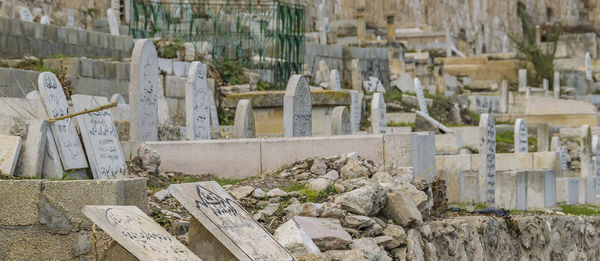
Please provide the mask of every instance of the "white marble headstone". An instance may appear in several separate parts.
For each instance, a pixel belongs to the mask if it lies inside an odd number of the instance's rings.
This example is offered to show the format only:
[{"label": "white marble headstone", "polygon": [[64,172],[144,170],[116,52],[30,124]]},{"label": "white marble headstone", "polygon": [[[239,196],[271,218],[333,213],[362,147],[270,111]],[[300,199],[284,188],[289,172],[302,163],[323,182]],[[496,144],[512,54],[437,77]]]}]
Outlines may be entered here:
[{"label": "white marble headstone", "polygon": [[364,101],[364,94],[360,92],[355,90],[351,90],[350,93],[351,97],[350,116],[352,133],[360,131],[360,127],[362,116],[362,109]]},{"label": "white marble headstone", "polygon": [[374,93],[373,98],[371,104],[371,119],[372,133],[377,134],[382,133],[386,133],[387,129],[386,114],[386,107],[383,95],[382,93]]},{"label": "white marble headstone", "polygon": [[553,90],[555,100],[560,98],[560,73],[558,72],[554,72],[553,85]]},{"label": "white marble headstone", "polygon": [[544,93],[545,96],[547,92],[548,92],[549,88],[549,81],[547,79],[543,79],[543,83],[542,86]]},{"label": "white marble headstone", "polygon": [[[117,131],[112,118],[110,109],[104,110],[77,116],[77,122],[79,126],[94,179],[120,179],[127,178],[127,168],[119,140]],[[102,97],[83,95],[72,95],[73,106],[76,111],[81,111],[93,109],[109,103],[107,97]]]},{"label": "white marble headstone", "polygon": [[[75,128],[75,122],[74,118],[68,118],[50,124],[51,130],[59,152],[64,169],[68,170],[73,169],[87,168],[88,166],[82,146],[79,137]],[[38,83],[39,91],[47,113],[50,118],[54,118],[67,115],[71,113],[67,100],[62,87],[60,83],[54,74],[49,72],[42,72],[38,78]]]},{"label": "white marble headstone", "polygon": [[26,7],[21,6],[19,10],[19,16],[20,20],[29,22],[33,22],[33,18],[34,18],[30,10]]},{"label": "white marble headstone", "polygon": [[600,148],[599,135],[593,135],[592,138],[591,147],[592,145],[592,151],[593,155],[597,155],[600,154]]},{"label": "white marble headstone", "polygon": [[[209,232],[239,260],[274,260],[291,261],[296,259],[272,237],[259,223],[255,221],[243,207],[237,202],[217,183],[213,181],[196,183],[174,184],[169,186],[168,190],[173,197],[178,200],[203,227]],[[189,243],[202,244],[204,242],[191,242]]]},{"label": "white marble headstone", "polygon": [[118,104],[126,104],[126,102],[124,98],[121,94],[116,93],[112,95],[110,101],[112,103],[116,102]]},{"label": "white marble headstone", "polygon": [[284,137],[296,137],[311,136],[312,132],[312,98],[308,81],[303,75],[292,75],[288,82],[284,98]]},{"label": "white marble headstone", "polygon": [[515,121],[514,130],[514,152],[517,153],[527,153],[528,151],[528,130],[525,119],[518,119]]},{"label": "white marble headstone", "polygon": [[0,135],[0,171],[4,174],[11,176],[13,175],[16,168],[17,161],[18,161],[22,143],[21,137],[17,136],[8,136]]},{"label": "white marble headstone", "polygon": [[481,161],[479,175],[480,179],[480,189],[482,189],[482,196],[481,200],[489,204],[493,204],[495,201],[496,168],[496,131],[494,117],[492,114],[481,114],[479,126],[481,129],[482,137],[482,141],[480,149],[480,153]]},{"label": "white marble headstone", "polygon": [[346,107],[347,106],[338,106],[333,109],[332,118],[332,135],[347,135],[352,133],[351,127],[350,116]]},{"label": "white marble headstone", "polygon": [[254,138],[255,134],[255,125],[253,109],[250,100],[246,99],[238,100],[234,121],[233,136],[236,138]]},{"label": "white marble headstone", "polygon": [[580,144],[581,148],[580,163],[581,161],[581,177],[586,177],[584,178],[592,177],[594,173],[593,168],[594,168],[592,160],[593,153],[592,146],[592,140],[591,129],[590,125],[583,125],[581,128]]},{"label": "white marble headstone", "polygon": [[589,52],[587,52],[585,56],[585,74],[586,78],[588,81],[592,81],[593,80],[592,71],[592,66],[591,57]]},{"label": "white marble headstone", "polygon": [[339,72],[337,69],[333,69],[330,73],[330,89],[336,91],[340,91],[341,89],[341,84]]},{"label": "white marble headstone", "polygon": [[74,14],[72,9],[68,9],[67,12],[67,27],[74,28],[75,26],[75,21]]},{"label": "white marble headstone", "polygon": [[106,233],[125,249],[139,260],[193,260],[202,261],[198,257],[152,219],[135,206],[89,206],[84,206],[83,213]]},{"label": "white marble headstone", "polygon": [[500,113],[508,113],[508,94],[509,96],[508,87],[508,81],[506,80],[502,80],[501,91],[501,96],[499,108],[500,109]]},{"label": "white marble headstone", "polygon": [[186,137],[190,140],[206,140],[210,139],[210,101],[211,97],[207,82],[207,65],[200,62],[193,62],[190,67],[186,84],[186,93],[185,97],[186,111]]},{"label": "white marble headstone", "polygon": [[525,92],[527,88],[527,70],[525,69],[519,69],[518,73],[519,83],[518,88],[518,92]]},{"label": "white marble headstone", "polygon": [[108,8],[110,9],[107,9],[107,18],[109,25],[110,34],[115,36],[119,36],[120,35],[118,21],[113,9],[112,8]]},{"label": "white marble headstone", "polygon": [[40,24],[50,24],[50,18],[47,16],[42,16],[40,19]]},{"label": "white marble headstone", "polygon": [[31,100],[36,100],[40,99],[40,96],[39,91],[32,91],[26,94],[26,99]]},{"label": "white marble headstone", "polygon": [[503,38],[503,53],[508,53],[509,51],[509,40],[508,36],[505,35]]},{"label": "white marble headstone", "polygon": [[129,88],[130,114],[130,141],[158,141],[158,78],[158,68],[157,55],[155,47],[151,40],[147,39],[136,40],[133,50],[131,61],[131,78]]},{"label": "white marble headstone", "polygon": [[415,92],[417,97],[420,110],[422,112],[428,115],[428,111],[426,102],[421,84],[420,80],[417,76],[415,79],[414,77],[414,84]]}]

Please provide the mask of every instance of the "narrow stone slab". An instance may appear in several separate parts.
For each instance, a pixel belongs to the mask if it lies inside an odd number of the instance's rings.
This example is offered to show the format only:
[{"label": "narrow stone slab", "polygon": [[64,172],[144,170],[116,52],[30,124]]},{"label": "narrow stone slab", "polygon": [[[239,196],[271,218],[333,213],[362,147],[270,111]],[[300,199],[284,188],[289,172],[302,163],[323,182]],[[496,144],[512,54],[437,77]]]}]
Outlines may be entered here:
[{"label": "narrow stone slab", "polygon": [[201,260],[173,236],[166,231],[138,208],[134,206],[88,206],[83,209],[84,214],[89,218],[130,253],[140,260]]},{"label": "narrow stone slab", "polygon": [[287,85],[284,100],[284,137],[296,137],[311,136],[312,132],[312,97],[310,91],[309,84],[306,78],[302,75],[292,75]]},{"label": "narrow stone slab", "polygon": [[593,80],[592,70],[592,66],[591,57],[589,52],[586,52],[585,59],[585,74],[586,80],[591,81]]},{"label": "narrow stone slab", "polygon": [[580,144],[581,148],[581,154],[580,159],[581,165],[580,169],[581,173],[580,172],[581,177],[586,178],[595,176],[594,170],[594,166],[592,160],[593,155],[592,142],[591,127],[588,125],[583,125],[581,128]]},{"label": "narrow stone slab", "polygon": [[21,138],[17,136],[6,136],[0,135],[0,171],[5,174],[11,175],[11,177],[14,173],[16,165],[19,155],[21,148]]},{"label": "narrow stone slab", "polygon": [[[206,182],[179,184],[169,186],[168,190],[192,215],[200,223],[205,234],[195,233],[190,236],[189,243],[197,246],[189,246],[192,250],[196,249],[196,253],[202,258],[209,259],[203,256],[211,257],[215,255],[208,246],[213,246],[215,238],[236,258],[240,260],[296,260],[293,256],[285,249],[258,223],[215,181]],[[218,245],[211,249],[218,249]]]},{"label": "narrow stone slab", "polygon": [[360,131],[360,125],[362,118],[362,110],[364,102],[364,94],[360,92],[355,90],[350,90],[351,97],[350,116],[352,133]]},{"label": "narrow stone slab", "polygon": [[115,12],[112,8],[108,8],[107,11],[107,18],[109,25],[109,30],[111,35],[118,36],[120,35],[118,22],[116,17]]},{"label": "narrow stone slab", "polygon": [[415,92],[417,97],[420,110],[422,112],[428,115],[428,111],[426,101],[423,92],[422,86],[419,78],[415,78],[414,80],[414,84]]},{"label": "narrow stone slab", "polygon": [[131,78],[129,88],[130,114],[130,141],[158,141],[158,90],[159,86],[158,81],[158,60],[155,47],[151,40],[147,39],[136,40],[132,54],[130,74]]},{"label": "narrow stone slab", "polygon": [[525,92],[527,88],[527,70],[525,69],[519,69],[518,74],[518,92],[523,93],[521,92]]},{"label": "narrow stone slab", "polygon": [[500,113],[508,113],[508,106],[509,96],[508,98],[509,93],[508,86],[508,81],[503,79],[501,87],[501,91],[500,108]]},{"label": "narrow stone slab", "polygon": [[514,152],[517,153],[527,153],[528,151],[528,129],[526,123],[524,119],[517,119],[514,126]]},{"label": "narrow stone slab", "polygon": [[554,74],[553,83],[553,90],[555,100],[560,98],[560,74],[559,72],[555,72]]},{"label": "narrow stone slab", "polygon": [[386,119],[386,107],[383,95],[382,93],[374,93],[373,98],[371,104],[371,119],[372,133],[377,134],[382,133],[386,133],[387,124]]},{"label": "narrow stone slab", "polygon": [[255,135],[255,126],[254,115],[252,105],[248,99],[243,99],[238,102],[236,110],[234,121],[233,136],[236,138],[253,138]]},{"label": "narrow stone slab", "polygon": [[[77,120],[90,164],[94,179],[118,179],[127,178],[127,168],[118,137],[117,131],[112,118],[110,110],[104,110],[77,116]],[[105,97],[100,97],[84,95],[72,95],[73,105],[76,111],[83,111],[99,107],[108,104],[108,99]]]},{"label": "narrow stone slab", "polygon": [[[63,167],[67,170],[74,169],[87,168],[88,166],[79,137],[75,128],[74,118],[63,119],[50,125],[54,139],[57,145]],[[68,115],[72,112],[68,105],[67,100],[62,87],[60,83],[54,74],[49,72],[42,72],[38,78],[38,85],[42,100],[46,109],[48,116],[52,118]]]},{"label": "narrow stone slab", "polygon": [[339,220],[326,218],[317,218],[300,216],[296,216],[292,218],[296,223],[311,239],[319,248],[322,251],[340,249],[346,249],[348,245],[352,242],[352,237],[344,229],[340,224]]},{"label": "narrow stone slab", "polygon": [[489,204],[494,204],[495,200],[496,174],[496,131],[494,117],[492,114],[481,114],[479,126],[481,128],[480,133],[482,133],[482,139],[483,141],[480,148],[480,168],[479,172],[480,178],[479,178],[481,194],[480,194],[483,198],[480,200]]},{"label": "narrow stone slab", "polygon": [[347,109],[346,106],[338,106],[333,109],[332,118],[332,135],[346,135],[351,134],[351,126],[350,117]]},{"label": "narrow stone slab", "polygon": [[186,137],[190,140],[205,140],[210,139],[210,103],[209,99],[212,99],[207,83],[207,65],[199,62],[193,62],[189,68],[187,81],[185,85],[186,126]]},{"label": "narrow stone slab", "polygon": [[339,72],[337,69],[332,69],[330,75],[330,89],[336,91],[340,91],[341,89],[341,84]]}]

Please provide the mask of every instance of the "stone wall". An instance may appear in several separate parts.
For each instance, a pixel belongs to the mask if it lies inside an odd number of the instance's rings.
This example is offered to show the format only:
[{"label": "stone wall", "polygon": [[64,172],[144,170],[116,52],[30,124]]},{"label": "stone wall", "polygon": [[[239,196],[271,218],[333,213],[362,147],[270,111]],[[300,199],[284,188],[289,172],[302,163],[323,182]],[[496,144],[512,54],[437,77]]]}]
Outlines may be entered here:
[{"label": "stone wall", "polygon": [[313,82],[319,71],[319,61],[324,60],[327,64],[330,70],[337,69],[340,73],[344,73],[344,67],[342,47],[338,45],[324,45],[315,43],[311,43],[307,42],[305,46],[305,57],[304,62],[306,66],[307,70],[312,76]]},{"label": "stone wall", "polygon": [[[81,211],[85,205],[133,205],[147,213],[146,179],[127,179],[125,180],[74,180],[70,181],[30,180],[0,180],[0,205],[3,209],[0,213],[0,260],[94,260],[92,223]],[[105,233],[98,229],[96,233],[96,246],[100,256],[112,241]]]},{"label": "stone wall", "polygon": [[359,59],[359,68],[365,81],[369,76],[378,77],[386,89],[388,89],[390,85],[390,75],[389,56],[387,48],[371,48],[349,47],[343,49],[344,61],[343,81],[347,86],[351,86],[351,75],[352,68],[351,64],[353,59]]},{"label": "stone wall", "polygon": [[113,36],[109,34],[75,29],[51,25],[44,25],[37,23],[26,22],[17,19],[0,17],[0,53],[0,57],[5,58],[19,58],[26,56],[46,57],[59,54],[70,56],[103,57],[130,57],[133,46],[133,39],[128,36]]}]

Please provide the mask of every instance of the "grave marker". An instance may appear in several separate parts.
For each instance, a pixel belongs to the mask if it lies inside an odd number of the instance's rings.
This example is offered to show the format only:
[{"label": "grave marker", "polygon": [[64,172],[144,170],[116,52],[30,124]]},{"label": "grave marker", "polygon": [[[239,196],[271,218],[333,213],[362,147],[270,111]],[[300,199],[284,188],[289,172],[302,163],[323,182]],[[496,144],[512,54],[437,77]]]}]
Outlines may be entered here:
[{"label": "grave marker", "polygon": [[591,57],[589,52],[587,52],[585,56],[585,74],[586,80],[591,81],[593,80],[592,70],[592,66]]},{"label": "grave marker", "polygon": [[379,78],[370,76],[372,77],[368,77],[368,81],[366,81],[363,83],[366,90],[366,91],[371,92],[385,92],[385,89],[382,84]]},{"label": "grave marker", "polygon": [[330,75],[330,82],[329,86],[331,90],[336,91],[341,91],[341,85],[339,71],[336,69],[332,69]]},{"label": "grave marker", "polygon": [[296,137],[311,136],[312,132],[312,98],[309,85],[307,79],[302,75],[292,75],[287,85],[284,100],[284,137]]},{"label": "grave marker", "polygon": [[84,206],[83,213],[101,228],[105,232],[131,254],[140,260],[202,260],[193,253],[152,219],[135,206],[88,206]]},{"label": "grave marker", "polygon": [[194,218],[190,227],[190,249],[202,258],[208,260],[213,260],[215,255],[227,255],[240,260],[280,260],[287,261],[296,259],[285,249],[258,223],[254,220],[246,210],[237,202],[217,183],[213,181],[196,183],[174,184],[170,186],[167,191],[187,209]]},{"label": "grave marker", "polygon": [[428,111],[427,106],[423,92],[423,91],[420,80],[417,76],[415,79],[414,77],[414,84],[415,92],[417,97],[420,110],[422,112],[428,115]]},{"label": "grave marker", "polygon": [[509,96],[508,89],[508,81],[506,80],[502,80],[501,92],[500,109],[500,113],[508,113],[508,94]]},{"label": "grave marker", "polygon": [[130,141],[158,141],[158,135],[158,63],[156,50],[151,40],[147,39],[141,39],[135,41],[131,62],[131,79],[129,87],[130,115]]},{"label": "grave marker", "polygon": [[559,99],[560,97],[560,73],[558,72],[554,72],[553,87],[554,97],[555,99]]},{"label": "grave marker", "polygon": [[16,168],[16,165],[19,158],[19,154],[21,149],[21,143],[22,145],[21,137],[17,136],[10,136],[0,135],[0,171],[4,174],[11,176],[13,175]]},{"label": "grave marker", "polygon": [[482,141],[480,149],[480,153],[481,161],[479,175],[480,187],[482,198],[480,200],[489,204],[493,204],[495,200],[496,167],[495,166],[496,162],[495,158],[496,150],[496,129],[493,114],[481,114],[479,125],[482,135]]},{"label": "grave marker", "polygon": [[450,29],[449,27],[446,27],[445,32],[446,44],[445,42],[446,52],[446,57],[452,57],[452,47],[453,45],[451,36]]},{"label": "grave marker", "polygon": [[120,35],[118,21],[117,22],[117,17],[113,9],[112,8],[108,8],[110,9],[107,9],[107,18],[109,25],[110,34],[115,36],[119,36]]},{"label": "grave marker", "polygon": [[559,153],[560,159],[561,169],[562,171],[566,171],[568,166],[567,164],[568,162],[567,156],[568,157],[566,148],[565,146],[561,146],[560,138],[556,136],[553,136],[551,140],[551,150]]},{"label": "grave marker", "polygon": [[596,155],[600,154],[600,148],[599,135],[593,135],[592,138],[592,153],[594,156],[598,156]]},{"label": "grave marker", "polygon": [[113,14],[115,15],[115,17],[118,24],[120,20],[120,4],[121,0],[111,0],[111,8],[108,8],[113,10]]},{"label": "grave marker", "polygon": [[519,69],[518,74],[519,79],[518,92],[525,92],[527,88],[527,70],[525,69]]},{"label": "grave marker", "polygon": [[117,104],[126,104],[126,102],[124,98],[121,94],[116,93],[111,96],[110,101],[112,103],[117,102]]},{"label": "grave marker", "polygon": [[508,36],[505,35],[503,38],[503,44],[502,49],[503,47],[503,53],[508,53],[509,51],[509,40]]},{"label": "grave marker", "polygon": [[233,136],[236,138],[255,138],[255,124],[252,103],[247,99],[243,99],[239,100],[236,109],[233,131]]},{"label": "grave marker", "polygon": [[[118,137],[117,131],[112,118],[110,110],[102,110],[77,116],[77,121],[85,147],[94,179],[120,179],[127,178],[127,168]],[[73,106],[76,111],[83,111],[99,107],[108,104],[108,99],[105,97],[99,97],[84,95],[72,95]]]},{"label": "grave marker", "polygon": [[72,28],[76,27],[75,26],[75,21],[74,14],[72,9],[68,9],[67,12],[67,27]]},{"label": "grave marker", "polygon": [[350,92],[351,96],[350,115],[351,127],[352,133],[360,131],[360,125],[362,118],[362,109],[364,98],[364,94],[355,90],[351,90]]},{"label": "grave marker", "polygon": [[549,146],[550,132],[552,127],[549,124],[545,123],[538,123],[537,126],[537,148],[538,152],[542,152],[549,151]]},{"label": "grave marker", "polygon": [[598,157],[599,156],[594,156],[592,159],[594,166],[594,173],[596,189],[596,193],[597,195],[600,194],[600,161]]},{"label": "grave marker", "polygon": [[46,24],[46,25],[50,24],[50,18],[47,16],[42,16],[40,19],[40,24]]},{"label": "grave marker", "polygon": [[594,174],[592,159],[592,142],[591,127],[588,125],[583,125],[581,128],[580,144],[581,148],[581,154],[580,158],[581,164],[581,177],[585,178],[592,177]]},{"label": "grave marker", "polygon": [[527,153],[528,151],[528,130],[525,119],[518,119],[515,121],[514,130],[514,152],[517,153]]},{"label": "grave marker", "polygon": [[200,62],[193,62],[190,67],[188,74],[187,81],[185,85],[186,127],[186,137],[190,140],[207,140],[211,138],[210,133],[210,99],[212,99],[207,83],[207,65]]},{"label": "grave marker", "polygon": [[543,79],[543,83],[542,87],[544,92],[544,96],[546,96],[549,89],[549,81],[547,79]]},{"label": "grave marker", "polygon": [[362,90],[362,74],[360,70],[359,59],[353,59],[351,63],[351,75],[352,85],[352,89],[358,91]]},{"label": "grave marker", "polygon": [[33,16],[30,10],[26,7],[21,6],[19,12],[19,16],[20,20],[29,22],[33,22]]},{"label": "grave marker", "polygon": [[[324,60],[320,60],[319,63],[319,72],[321,79],[321,83],[322,85],[326,85],[330,84],[330,70],[327,64]],[[326,86],[330,89],[334,88],[331,86],[330,86]]]},{"label": "grave marker", "polygon": [[[74,169],[87,168],[88,166],[79,137],[76,130],[73,118],[68,118],[50,124],[53,136],[59,152],[63,167],[67,170]],[[67,115],[71,113],[67,100],[62,87],[60,83],[54,74],[49,72],[42,72],[38,78],[38,88],[46,110],[49,117],[54,118]]]},{"label": "grave marker", "polygon": [[373,134],[386,133],[387,126],[386,117],[386,107],[384,99],[383,94],[379,93],[374,93],[373,98],[371,104],[371,120],[372,132]]},{"label": "grave marker", "polygon": [[347,107],[346,109],[346,106],[338,106],[333,109],[332,118],[332,135],[347,135],[352,133],[351,126],[350,118]]}]

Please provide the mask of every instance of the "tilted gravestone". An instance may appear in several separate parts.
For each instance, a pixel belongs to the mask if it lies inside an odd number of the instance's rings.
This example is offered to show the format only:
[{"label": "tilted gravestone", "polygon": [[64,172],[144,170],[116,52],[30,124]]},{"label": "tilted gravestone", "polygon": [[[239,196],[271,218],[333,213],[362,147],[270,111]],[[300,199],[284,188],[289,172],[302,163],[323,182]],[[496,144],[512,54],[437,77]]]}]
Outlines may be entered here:
[{"label": "tilted gravestone", "polygon": [[[127,178],[127,168],[118,137],[117,131],[112,118],[110,110],[108,109],[77,116],[77,120],[94,179],[120,179]],[[72,95],[73,105],[76,111],[83,111],[93,109],[109,103],[107,97],[99,97],[84,95]]]},{"label": "tilted gravestone", "polygon": [[360,126],[362,118],[362,109],[364,101],[364,94],[355,90],[350,90],[351,97],[350,114],[351,126],[352,133],[360,131]]},{"label": "tilted gravestone", "polygon": [[496,131],[494,117],[492,114],[482,114],[480,117],[480,121],[479,125],[482,136],[482,141],[479,154],[480,154],[481,161],[479,174],[480,190],[483,192],[479,194],[482,195],[481,201],[490,204],[494,204],[495,200],[496,170],[496,156]]},{"label": "tilted gravestone", "polygon": [[21,148],[21,137],[17,136],[8,136],[0,135],[0,171],[4,174],[12,176],[14,173]]},{"label": "tilted gravestone", "polygon": [[336,69],[332,69],[330,75],[330,89],[336,91],[340,91],[341,89],[341,85],[339,71]]},{"label": "tilted gravestone", "polygon": [[88,206],[84,206],[83,213],[128,252],[136,258],[140,260],[202,260],[193,253],[152,219],[135,206]]},{"label": "tilted gravestone", "polygon": [[332,135],[345,135],[350,134],[352,133],[351,128],[350,115],[349,117],[348,109],[344,106],[338,106],[333,109],[332,118]]},{"label": "tilted gravestone", "polygon": [[189,68],[187,81],[185,86],[186,126],[186,137],[190,140],[206,140],[210,139],[210,103],[209,99],[211,99],[207,83],[207,65],[200,62],[193,62]]},{"label": "tilted gravestone", "polygon": [[371,119],[372,133],[377,134],[382,133],[386,133],[387,129],[386,114],[386,107],[384,99],[383,94],[379,93],[374,93],[373,98],[371,104]]},{"label": "tilted gravestone", "polygon": [[415,92],[417,97],[420,110],[422,112],[428,115],[428,111],[426,102],[423,91],[421,83],[419,78],[414,78],[414,84]]},{"label": "tilted gravestone", "polygon": [[552,126],[546,123],[541,123],[537,124],[537,151],[540,152],[549,151],[549,143]]},{"label": "tilted gravestone", "polygon": [[524,119],[518,119],[515,121],[514,130],[514,152],[517,153],[527,153],[528,151],[528,129],[526,123]]},{"label": "tilted gravestone", "polygon": [[107,18],[109,25],[109,30],[111,35],[118,36],[120,35],[118,22],[117,17],[113,9],[109,8],[108,10],[107,8]]},{"label": "tilted gravestone", "polygon": [[250,100],[246,99],[238,100],[234,121],[233,134],[234,138],[255,138],[255,125],[253,109]]},{"label": "tilted gravestone", "polygon": [[[74,118],[67,118],[50,124],[53,136],[58,149],[64,170],[87,168],[88,166],[79,137],[75,128]],[[39,75],[38,80],[39,91],[47,113],[50,118],[54,118],[67,115],[71,113],[67,100],[62,87],[60,83],[54,74],[49,72],[44,72]]]},{"label": "tilted gravestone", "polygon": [[312,98],[308,81],[303,75],[292,75],[288,82],[284,98],[284,137],[296,137],[311,136],[312,132]]},{"label": "tilted gravestone", "polygon": [[130,115],[130,141],[158,141],[158,135],[158,63],[156,50],[154,45],[151,40],[147,39],[136,40],[132,54],[131,65],[131,79],[129,87]]},{"label": "tilted gravestone", "polygon": [[219,260],[279,260],[286,261],[296,259],[284,248],[237,202],[215,181],[194,183],[176,184],[170,185],[167,191],[187,209],[194,218],[190,224],[189,239],[191,250],[205,260],[216,260],[215,256],[220,256]]}]

